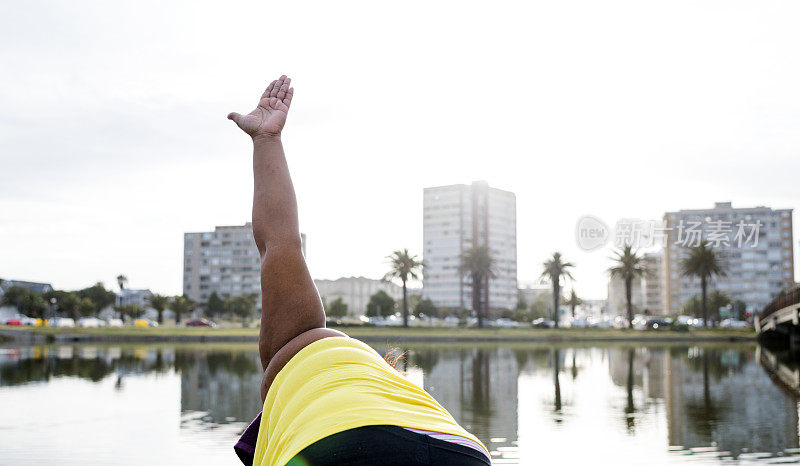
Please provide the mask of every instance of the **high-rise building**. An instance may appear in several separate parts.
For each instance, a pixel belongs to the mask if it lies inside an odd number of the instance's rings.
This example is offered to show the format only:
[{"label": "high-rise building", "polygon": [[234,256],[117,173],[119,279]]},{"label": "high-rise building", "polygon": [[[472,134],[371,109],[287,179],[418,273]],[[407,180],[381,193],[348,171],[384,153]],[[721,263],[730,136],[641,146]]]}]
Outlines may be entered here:
[{"label": "high-rise building", "polygon": [[657,252],[645,253],[645,265],[647,272],[643,278],[644,284],[645,307],[650,311],[652,315],[661,315],[665,314],[663,279],[663,255],[661,251]]},{"label": "high-rise building", "polygon": [[681,273],[681,260],[687,255],[689,248],[703,241],[720,254],[725,275],[712,278],[707,290],[720,290],[734,300],[744,301],[749,312],[757,312],[769,303],[781,290],[794,284],[793,242],[792,235],[792,209],[774,209],[762,206],[751,208],[733,208],[731,202],[718,202],[713,209],[683,210],[665,213],[664,222],[666,242],[664,252],[664,293],[666,309],[671,313],[678,312],[687,300],[700,294],[700,280],[695,277],[685,276]]},{"label": "high-rise building", "polygon": [[460,259],[463,252],[475,246],[488,246],[495,263],[495,278],[487,279],[488,291],[484,297],[484,307],[494,313],[499,310],[514,309],[517,299],[516,209],[516,199],[513,193],[489,187],[486,182],[474,182],[470,185],[462,184],[424,189],[423,212],[423,256],[426,265],[423,282],[423,296],[432,300],[437,307],[445,309],[472,309],[472,282],[460,272]]},{"label": "high-rise building", "polygon": [[[215,292],[222,298],[256,293],[258,297],[256,307],[261,308],[260,269],[260,256],[253,237],[252,224],[248,222],[244,225],[236,226],[217,226],[213,232],[193,232],[184,234],[184,270],[183,293],[196,302],[206,302],[211,293]],[[302,235],[302,248],[305,256],[305,235]]]}]

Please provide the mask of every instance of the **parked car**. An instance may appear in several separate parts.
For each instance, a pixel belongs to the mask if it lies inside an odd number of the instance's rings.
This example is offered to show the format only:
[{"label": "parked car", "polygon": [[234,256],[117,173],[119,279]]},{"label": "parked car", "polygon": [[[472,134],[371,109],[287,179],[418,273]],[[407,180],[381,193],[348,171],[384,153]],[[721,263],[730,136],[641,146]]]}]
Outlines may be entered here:
[{"label": "parked car", "polygon": [[590,325],[587,319],[583,318],[575,318],[570,321],[570,327],[583,328],[587,327]]},{"label": "parked car", "polygon": [[185,323],[185,326],[190,327],[215,327],[218,325],[214,322],[204,318],[190,320]]},{"label": "parked car", "polygon": [[124,323],[123,323],[122,319],[117,318],[113,318],[108,320],[108,327],[123,327]]},{"label": "parked car", "polygon": [[672,323],[672,319],[668,318],[649,318],[645,323],[645,329],[652,330],[661,330],[668,329]]},{"label": "parked car", "polygon": [[52,327],[56,327],[71,328],[75,327],[75,322],[72,318],[57,317],[49,319],[48,324]]},{"label": "parked car", "polygon": [[78,320],[77,324],[79,327],[90,328],[106,327],[106,322],[100,319],[93,317],[85,317]]},{"label": "parked car", "polygon": [[15,316],[3,322],[7,325],[14,326],[24,326],[28,325],[33,326],[37,325],[38,319],[33,318],[20,314],[16,314]]},{"label": "parked car", "polygon": [[534,320],[531,324],[534,328],[554,328],[555,324],[556,323],[552,320],[541,318],[539,318]]},{"label": "parked car", "polygon": [[743,328],[749,326],[748,322],[740,320],[732,319],[725,319],[720,322],[720,327],[727,328]]},{"label": "parked car", "polygon": [[699,319],[694,318],[690,316],[684,315],[679,315],[676,319],[676,323],[680,325],[682,325],[695,326],[698,321],[699,323]]},{"label": "parked car", "polygon": [[158,323],[149,319],[139,318],[141,319],[136,319],[134,322],[134,327],[144,328],[149,327],[158,327]]},{"label": "parked car", "polygon": [[594,319],[590,321],[590,325],[591,327],[600,328],[610,328],[614,327],[614,323],[611,320],[607,319]]},{"label": "parked car", "polygon": [[490,322],[490,326],[495,327],[507,328],[510,327],[518,327],[519,323],[506,318],[500,318],[493,321],[495,322]]}]

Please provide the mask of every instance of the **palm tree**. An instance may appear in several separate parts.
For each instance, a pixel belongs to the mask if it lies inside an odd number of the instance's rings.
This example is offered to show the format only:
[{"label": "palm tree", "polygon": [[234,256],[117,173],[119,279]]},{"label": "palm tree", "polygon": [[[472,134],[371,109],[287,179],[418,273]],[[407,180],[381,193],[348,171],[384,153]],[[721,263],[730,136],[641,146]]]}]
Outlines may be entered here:
[{"label": "palm tree", "polygon": [[495,277],[495,263],[488,246],[475,246],[463,252],[460,258],[460,271],[462,275],[469,277],[472,281],[472,306],[477,314],[478,324],[478,328],[483,327],[483,306],[482,291],[487,280]]},{"label": "palm tree", "polygon": [[708,281],[714,276],[725,276],[725,272],[722,267],[721,258],[718,253],[704,243],[690,249],[688,256],[683,259],[681,263],[682,275],[699,277],[701,281],[701,306],[703,318],[703,326],[707,327],[708,318],[707,301],[707,289]]},{"label": "palm tree", "polygon": [[121,291],[122,290],[123,290],[128,281],[128,278],[124,275],[121,274],[116,277],[118,285]]},{"label": "palm tree", "polygon": [[384,280],[390,280],[396,278],[400,279],[402,283],[403,297],[403,308],[402,312],[403,318],[403,326],[408,328],[408,314],[407,281],[410,279],[418,279],[423,267],[423,262],[417,259],[417,255],[410,255],[408,249],[394,251],[391,255],[387,256],[390,262],[390,271],[385,275]]},{"label": "palm tree", "polygon": [[188,312],[194,309],[195,303],[190,299],[184,295],[185,296],[175,296],[171,302],[170,307],[175,314],[176,325],[180,325],[181,320],[183,313]]},{"label": "palm tree", "polygon": [[552,288],[554,312],[554,324],[557,329],[559,325],[559,304],[561,292],[561,286],[560,282],[562,277],[574,280],[569,269],[574,268],[574,264],[563,261],[562,256],[560,252],[555,252],[552,257],[543,263],[543,271],[540,277],[545,277],[549,278],[552,284]]},{"label": "palm tree", "polygon": [[628,327],[632,328],[633,313],[632,298],[633,279],[648,275],[645,257],[641,255],[630,245],[625,245],[617,251],[612,259],[616,264],[608,269],[612,278],[619,278],[624,280],[626,292],[626,303]]},{"label": "palm tree", "polygon": [[565,299],[564,304],[571,306],[571,314],[573,319],[575,319],[575,312],[576,306],[580,305],[583,303],[582,299],[578,297],[574,289],[571,289],[569,297]]},{"label": "palm tree", "polygon": [[147,298],[152,308],[156,310],[158,314],[157,320],[159,324],[163,324],[163,312],[170,303],[170,299],[168,296],[157,294],[153,294]]}]

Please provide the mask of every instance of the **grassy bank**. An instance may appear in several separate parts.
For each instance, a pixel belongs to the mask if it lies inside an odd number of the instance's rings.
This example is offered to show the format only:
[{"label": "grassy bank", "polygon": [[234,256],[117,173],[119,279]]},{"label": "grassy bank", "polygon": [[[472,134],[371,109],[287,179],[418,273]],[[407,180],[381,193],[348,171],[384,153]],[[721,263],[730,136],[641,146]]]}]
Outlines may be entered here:
[{"label": "grassy bank", "polygon": [[[755,339],[755,332],[749,329],[695,329],[683,332],[671,331],[646,331],[619,329],[566,328],[562,329],[508,328],[469,329],[457,328],[433,328],[415,327],[406,329],[394,327],[348,327],[339,329],[349,335],[367,341],[420,342],[477,341],[508,341],[513,342],[536,341],[676,341],[746,341]],[[71,340],[76,341],[119,341],[174,342],[181,341],[194,342],[256,341],[258,337],[258,328],[192,328],[165,326],[154,328],[135,328],[131,327],[86,329],[80,328],[55,328],[41,327],[24,329],[0,326],[0,330],[6,330],[6,335],[18,332],[30,332],[53,341]]]}]

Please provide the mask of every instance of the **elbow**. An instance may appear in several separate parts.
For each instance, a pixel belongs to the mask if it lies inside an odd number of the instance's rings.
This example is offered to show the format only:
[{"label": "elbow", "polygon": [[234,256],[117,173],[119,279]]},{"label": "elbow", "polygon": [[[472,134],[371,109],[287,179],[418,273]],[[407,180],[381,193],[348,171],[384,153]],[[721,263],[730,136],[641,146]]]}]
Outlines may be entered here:
[{"label": "elbow", "polygon": [[259,247],[262,257],[267,253],[274,251],[284,251],[303,252],[302,237],[298,234],[287,234],[269,238],[265,242],[264,240],[263,249]]}]

